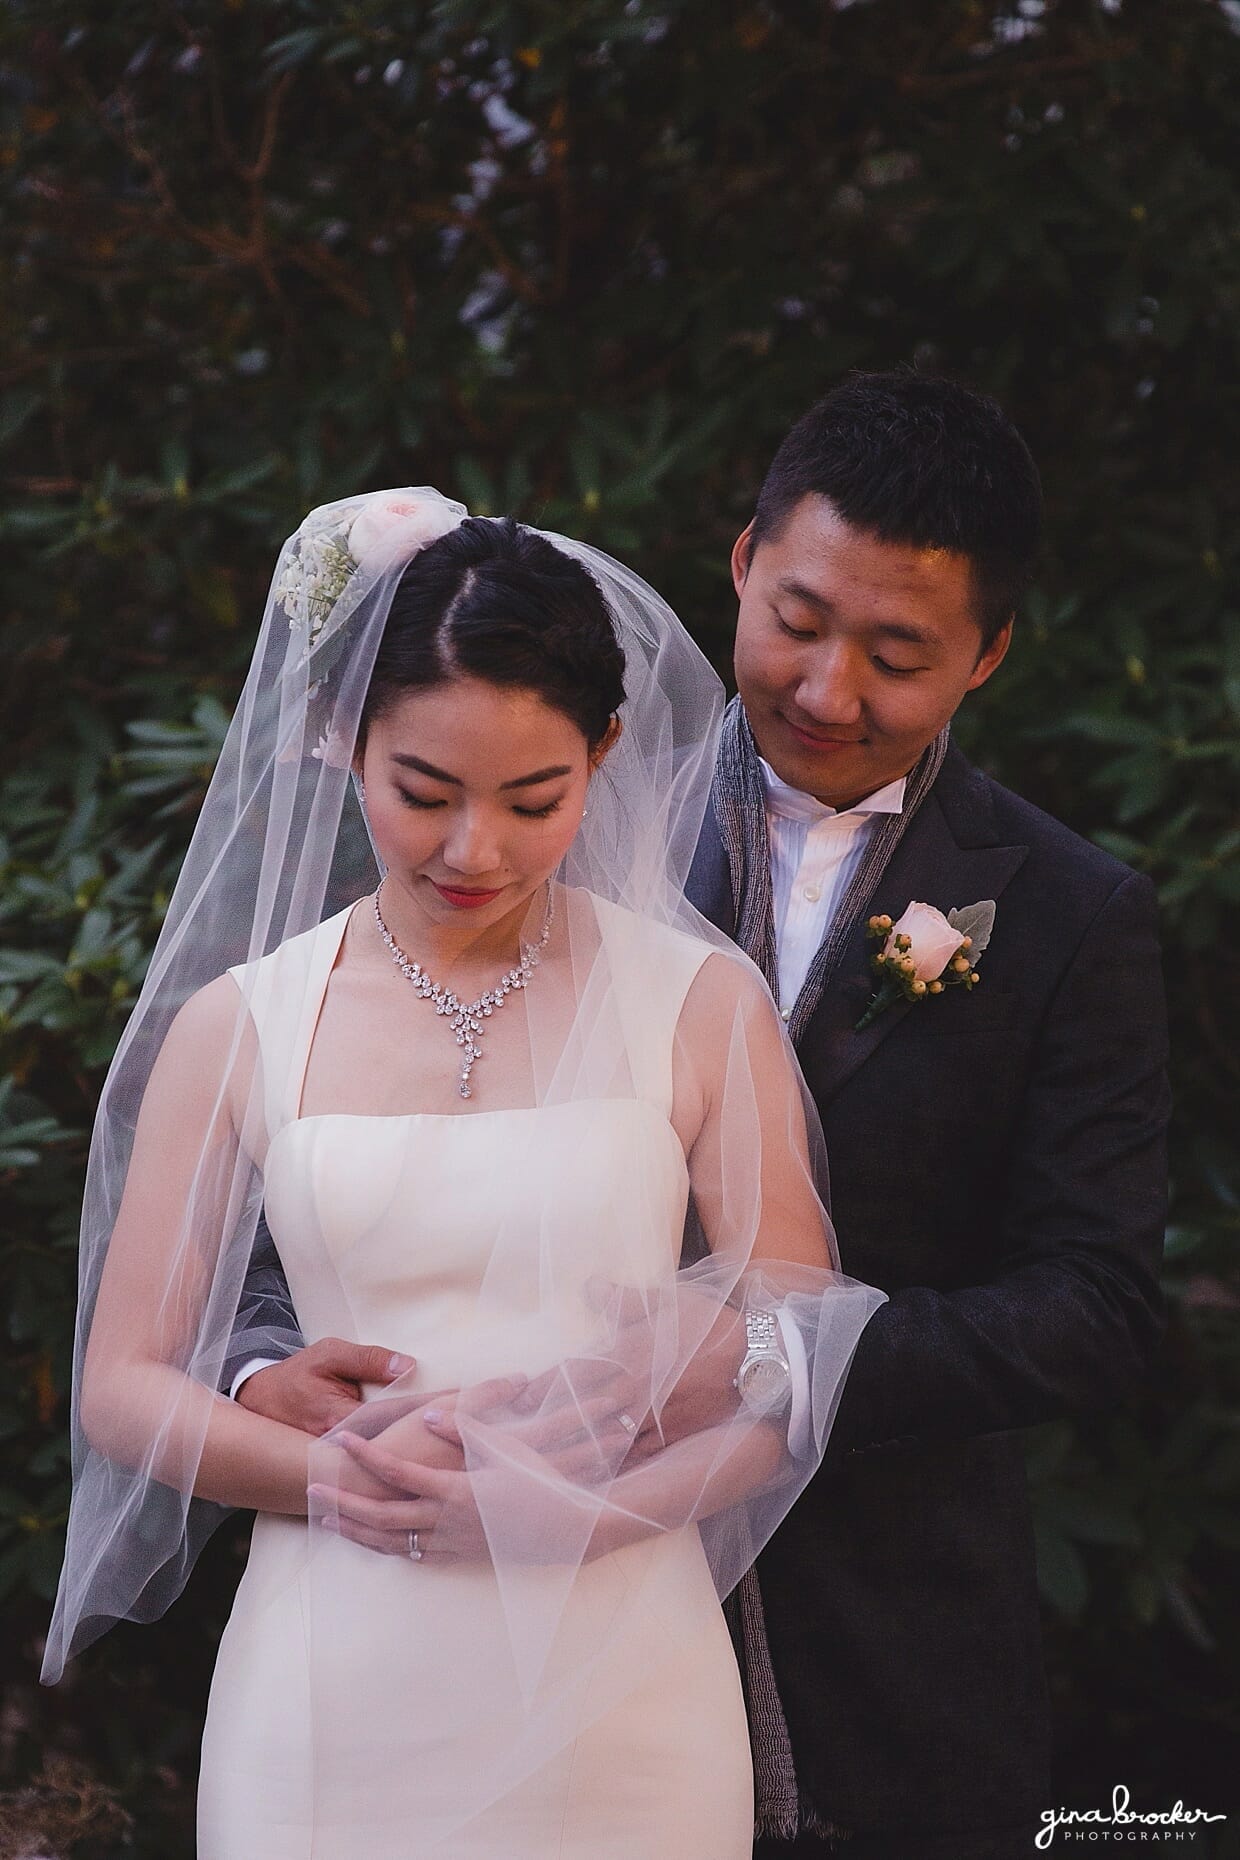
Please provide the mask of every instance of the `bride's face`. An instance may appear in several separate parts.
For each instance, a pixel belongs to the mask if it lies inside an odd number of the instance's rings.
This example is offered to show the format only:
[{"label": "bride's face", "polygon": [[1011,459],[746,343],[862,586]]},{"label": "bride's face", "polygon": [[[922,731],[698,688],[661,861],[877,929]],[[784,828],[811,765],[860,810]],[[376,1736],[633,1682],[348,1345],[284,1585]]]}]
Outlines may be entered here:
[{"label": "bride's face", "polygon": [[524,906],[560,863],[580,825],[590,775],[602,754],[592,754],[579,726],[531,689],[500,687],[470,676],[401,696],[371,723],[360,765],[372,835],[389,873],[385,898],[394,888],[433,924],[488,929]]}]

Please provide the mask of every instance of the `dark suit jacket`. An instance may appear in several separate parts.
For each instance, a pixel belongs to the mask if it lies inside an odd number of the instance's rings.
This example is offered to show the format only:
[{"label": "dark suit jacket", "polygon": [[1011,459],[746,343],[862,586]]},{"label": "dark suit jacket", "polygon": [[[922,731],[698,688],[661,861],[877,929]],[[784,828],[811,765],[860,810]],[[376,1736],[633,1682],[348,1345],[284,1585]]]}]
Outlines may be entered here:
[{"label": "dark suit jacket", "polygon": [[[758,1564],[771,1649],[801,1782],[824,1818],[844,1828],[889,1833],[902,1856],[925,1834],[1014,1826],[1048,1805],[1048,1720],[1021,1427],[1121,1399],[1139,1379],[1162,1330],[1157,1274],[1165,1217],[1165,1026],[1152,885],[978,772],[954,748],[867,909],[899,915],[912,899],[947,909],[993,897],[998,916],[977,989],[892,1008],[860,1035],[853,1030],[872,989],[862,923],[800,1044],[800,1058],[827,1131],[835,1218],[845,1270],[891,1294],[862,1335],[823,1467]],[[717,829],[708,817],[690,883],[696,904],[730,934],[736,917]],[[247,1280],[245,1322],[289,1322],[288,1295],[267,1239]],[[229,1375],[252,1353],[240,1333],[230,1354]]]},{"label": "dark suit jacket", "polygon": [[[1012,1826],[1048,1805],[1048,1717],[1021,1428],[1123,1399],[1145,1370],[1164,1322],[1157,1278],[1165,1220],[1166,1019],[1151,884],[982,774],[954,747],[866,911],[898,915],[915,899],[945,910],[993,897],[998,915],[976,988],[890,1009],[863,1033],[853,1031],[874,983],[861,921],[798,1049],[827,1136],[833,1206],[844,1270],[890,1293],[861,1337],[823,1468],[758,1562],[772,1656],[801,1782],[824,1817],[849,1829],[910,1834]],[[715,823],[708,819],[690,886],[702,911],[730,932],[736,917]]]}]

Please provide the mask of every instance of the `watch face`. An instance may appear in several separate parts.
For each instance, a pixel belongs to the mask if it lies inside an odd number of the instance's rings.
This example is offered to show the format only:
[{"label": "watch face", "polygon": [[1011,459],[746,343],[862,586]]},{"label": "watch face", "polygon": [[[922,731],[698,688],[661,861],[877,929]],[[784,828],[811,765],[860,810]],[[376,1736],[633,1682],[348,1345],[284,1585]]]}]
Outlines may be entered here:
[{"label": "watch face", "polygon": [[744,1368],[741,1380],[741,1392],[746,1402],[756,1406],[774,1405],[783,1399],[790,1387],[790,1376],[787,1366],[777,1357],[750,1363]]}]

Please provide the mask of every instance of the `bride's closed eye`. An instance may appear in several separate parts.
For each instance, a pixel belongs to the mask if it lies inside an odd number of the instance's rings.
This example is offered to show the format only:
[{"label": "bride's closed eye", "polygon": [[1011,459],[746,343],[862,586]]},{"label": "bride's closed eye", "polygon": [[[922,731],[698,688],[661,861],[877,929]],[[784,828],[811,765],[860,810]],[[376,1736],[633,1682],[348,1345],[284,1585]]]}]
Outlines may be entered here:
[{"label": "bride's closed eye", "polygon": [[[561,808],[563,796],[539,808],[526,808],[515,805],[511,811],[522,818],[540,820],[548,818]],[[420,798],[399,787],[398,792],[403,802],[412,808],[420,810],[436,809],[447,805],[446,800]]]}]

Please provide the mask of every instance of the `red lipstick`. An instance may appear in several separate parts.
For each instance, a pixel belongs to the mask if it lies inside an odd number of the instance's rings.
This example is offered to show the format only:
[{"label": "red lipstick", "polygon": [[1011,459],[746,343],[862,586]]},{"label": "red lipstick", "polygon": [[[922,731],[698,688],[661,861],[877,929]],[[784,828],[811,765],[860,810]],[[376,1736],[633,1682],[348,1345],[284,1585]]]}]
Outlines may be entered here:
[{"label": "red lipstick", "polygon": [[500,895],[500,889],[484,890],[467,890],[450,887],[431,881],[438,894],[448,903],[456,908],[467,909],[479,908]]}]

